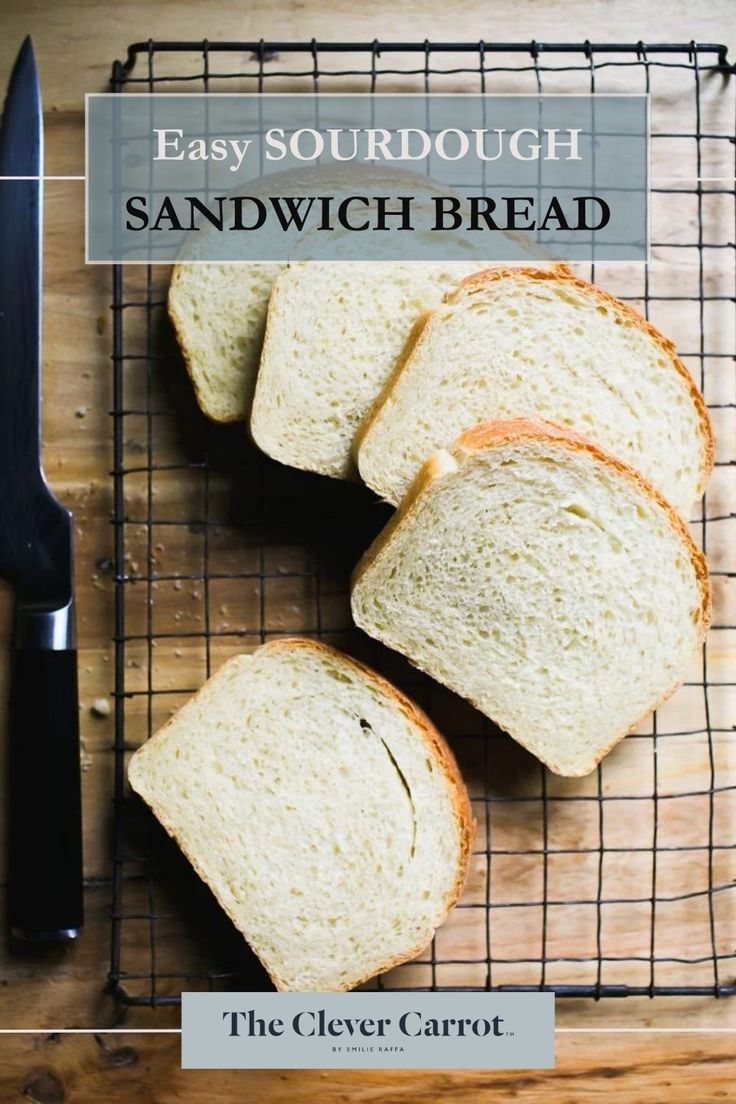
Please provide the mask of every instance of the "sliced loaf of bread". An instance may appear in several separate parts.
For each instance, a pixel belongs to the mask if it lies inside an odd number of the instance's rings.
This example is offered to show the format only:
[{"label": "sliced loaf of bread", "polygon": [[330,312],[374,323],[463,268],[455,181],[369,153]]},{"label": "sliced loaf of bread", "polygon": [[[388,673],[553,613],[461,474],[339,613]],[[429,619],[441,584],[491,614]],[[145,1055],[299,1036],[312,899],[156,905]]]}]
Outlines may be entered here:
[{"label": "sliced loaf of bread", "polygon": [[352,612],[358,625],[474,704],[558,774],[582,776],[683,681],[710,619],[710,592],[706,564],[681,518],[637,472],[578,435],[553,424],[519,419],[484,424],[464,433],[449,450],[436,453],[426,462],[397,513],[357,567],[352,590]]},{"label": "sliced loaf of bread", "polygon": [[423,462],[435,449],[448,446],[461,431],[486,420],[525,417],[549,418],[584,434],[643,473],[686,516],[705,485],[712,466],[713,441],[704,401],[671,343],[632,308],[560,267],[526,267],[493,269],[468,278],[418,322],[393,375],[355,440],[361,477],[382,496],[397,505]]},{"label": "sliced loaf of bread", "polygon": [[250,408],[265,328],[268,301],[274,280],[285,265],[278,263],[183,263],[175,265],[168,295],[168,310],[200,407],[207,416],[218,422],[244,421]]},{"label": "sliced loaf of bread", "polygon": [[266,454],[288,465],[339,478],[355,478],[356,471],[351,451],[354,434],[390,375],[416,317],[427,308],[436,305],[450,286],[480,267],[477,263],[304,262],[290,265],[275,281],[268,311],[266,332],[251,414],[251,434]]},{"label": "sliced loaf of bread", "polygon": [[228,661],[130,761],[128,775],[132,788],[144,798],[256,952],[279,989],[303,991],[345,990],[421,952],[457,899],[464,883],[472,837],[472,819],[467,794],[450,751],[426,716],[384,679],[338,651],[306,639],[284,639]]}]

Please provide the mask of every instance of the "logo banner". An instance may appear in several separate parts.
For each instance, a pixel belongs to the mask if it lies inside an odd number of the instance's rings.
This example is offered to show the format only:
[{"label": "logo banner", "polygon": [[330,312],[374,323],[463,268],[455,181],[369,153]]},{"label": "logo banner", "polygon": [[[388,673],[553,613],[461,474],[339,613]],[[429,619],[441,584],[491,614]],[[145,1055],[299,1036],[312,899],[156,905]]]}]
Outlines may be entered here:
[{"label": "logo banner", "polygon": [[554,993],[382,992],[347,993],[184,993],[182,1001],[182,1067],[187,1068],[302,1069],[374,1068],[393,1069],[461,1069],[552,1068],[554,1064]]}]

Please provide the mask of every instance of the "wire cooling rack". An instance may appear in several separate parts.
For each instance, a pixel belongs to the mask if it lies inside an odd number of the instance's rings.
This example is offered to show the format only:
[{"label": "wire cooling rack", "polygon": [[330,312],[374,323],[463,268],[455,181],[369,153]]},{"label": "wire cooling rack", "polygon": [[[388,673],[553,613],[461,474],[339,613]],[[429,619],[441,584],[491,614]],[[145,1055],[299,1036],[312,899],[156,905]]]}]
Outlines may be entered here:
[{"label": "wire cooling rack", "polygon": [[182,990],[268,986],[259,965],[177,850],[125,785],[126,758],[229,656],[284,633],[318,636],[361,657],[404,686],[430,712],[453,745],[472,795],[479,830],[464,898],[422,957],[377,981],[383,987],[551,989],[568,996],[724,994],[736,992],[736,741],[734,734],[736,391],[736,133],[736,79],[725,46],[697,44],[316,43],[150,42],[133,45],[111,75],[113,91],[291,91],[650,92],[652,107],[652,264],[579,266],[581,272],[637,306],[674,340],[709,403],[718,443],[714,476],[692,529],[710,557],[715,597],[715,625],[683,689],[585,779],[558,779],[462,702],[353,629],[347,591],[349,571],[389,514],[366,490],[282,468],[251,448],[242,427],[212,426],[198,411],[166,318],[167,266],[113,268],[115,608],[115,794],[111,988],[128,1005],[176,1004]]}]

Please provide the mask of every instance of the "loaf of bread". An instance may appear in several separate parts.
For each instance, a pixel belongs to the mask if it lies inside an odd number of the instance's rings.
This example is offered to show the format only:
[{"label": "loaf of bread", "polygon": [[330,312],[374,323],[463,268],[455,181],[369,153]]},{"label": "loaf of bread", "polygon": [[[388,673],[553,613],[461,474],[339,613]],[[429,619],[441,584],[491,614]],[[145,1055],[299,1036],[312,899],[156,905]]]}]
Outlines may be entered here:
[{"label": "loaf of bread", "polygon": [[643,473],[685,517],[704,488],[712,466],[713,441],[705,403],[671,343],[633,309],[561,267],[496,268],[469,277],[417,323],[398,366],[355,440],[360,476],[382,496],[397,505],[423,462],[435,449],[446,447],[465,429],[488,420],[521,417],[546,417],[580,432]]},{"label": "loaf of bread", "polygon": [[132,788],[143,797],[256,952],[279,990],[345,991],[423,950],[462,891],[472,839],[472,819],[467,795],[450,750],[427,718],[383,678],[332,648],[304,639],[284,639],[228,661],[130,761],[128,775]]},{"label": "loaf of bread", "polygon": [[553,424],[520,419],[487,423],[464,433],[449,450],[437,452],[425,463],[397,513],[357,567],[352,588],[352,608],[356,624],[474,704],[558,774],[582,776],[683,681],[711,617],[707,566],[679,515],[640,474],[575,433]]},{"label": "loaf of bread", "polygon": [[276,278],[268,310],[267,326],[251,415],[251,434],[266,454],[288,465],[339,478],[355,478],[356,471],[351,452],[354,434],[387,380],[415,320],[422,311],[438,303],[449,287],[481,266],[477,263],[373,262],[304,262],[291,265]]},{"label": "loaf of bread", "polygon": [[183,263],[175,266],[168,294],[168,310],[200,407],[208,417],[219,422],[244,421],[250,408],[262,346],[268,302],[274,280],[284,265],[279,263]]}]

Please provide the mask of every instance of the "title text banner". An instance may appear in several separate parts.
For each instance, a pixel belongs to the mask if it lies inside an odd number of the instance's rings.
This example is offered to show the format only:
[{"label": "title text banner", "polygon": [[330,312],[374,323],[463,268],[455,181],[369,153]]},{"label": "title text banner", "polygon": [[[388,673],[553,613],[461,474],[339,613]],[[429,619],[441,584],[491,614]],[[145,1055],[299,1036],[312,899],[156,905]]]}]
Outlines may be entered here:
[{"label": "title text banner", "polygon": [[647,96],[485,95],[104,95],[87,97],[88,261],[111,262],[346,260],[509,261],[530,260],[647,260],[648,106]]}]

